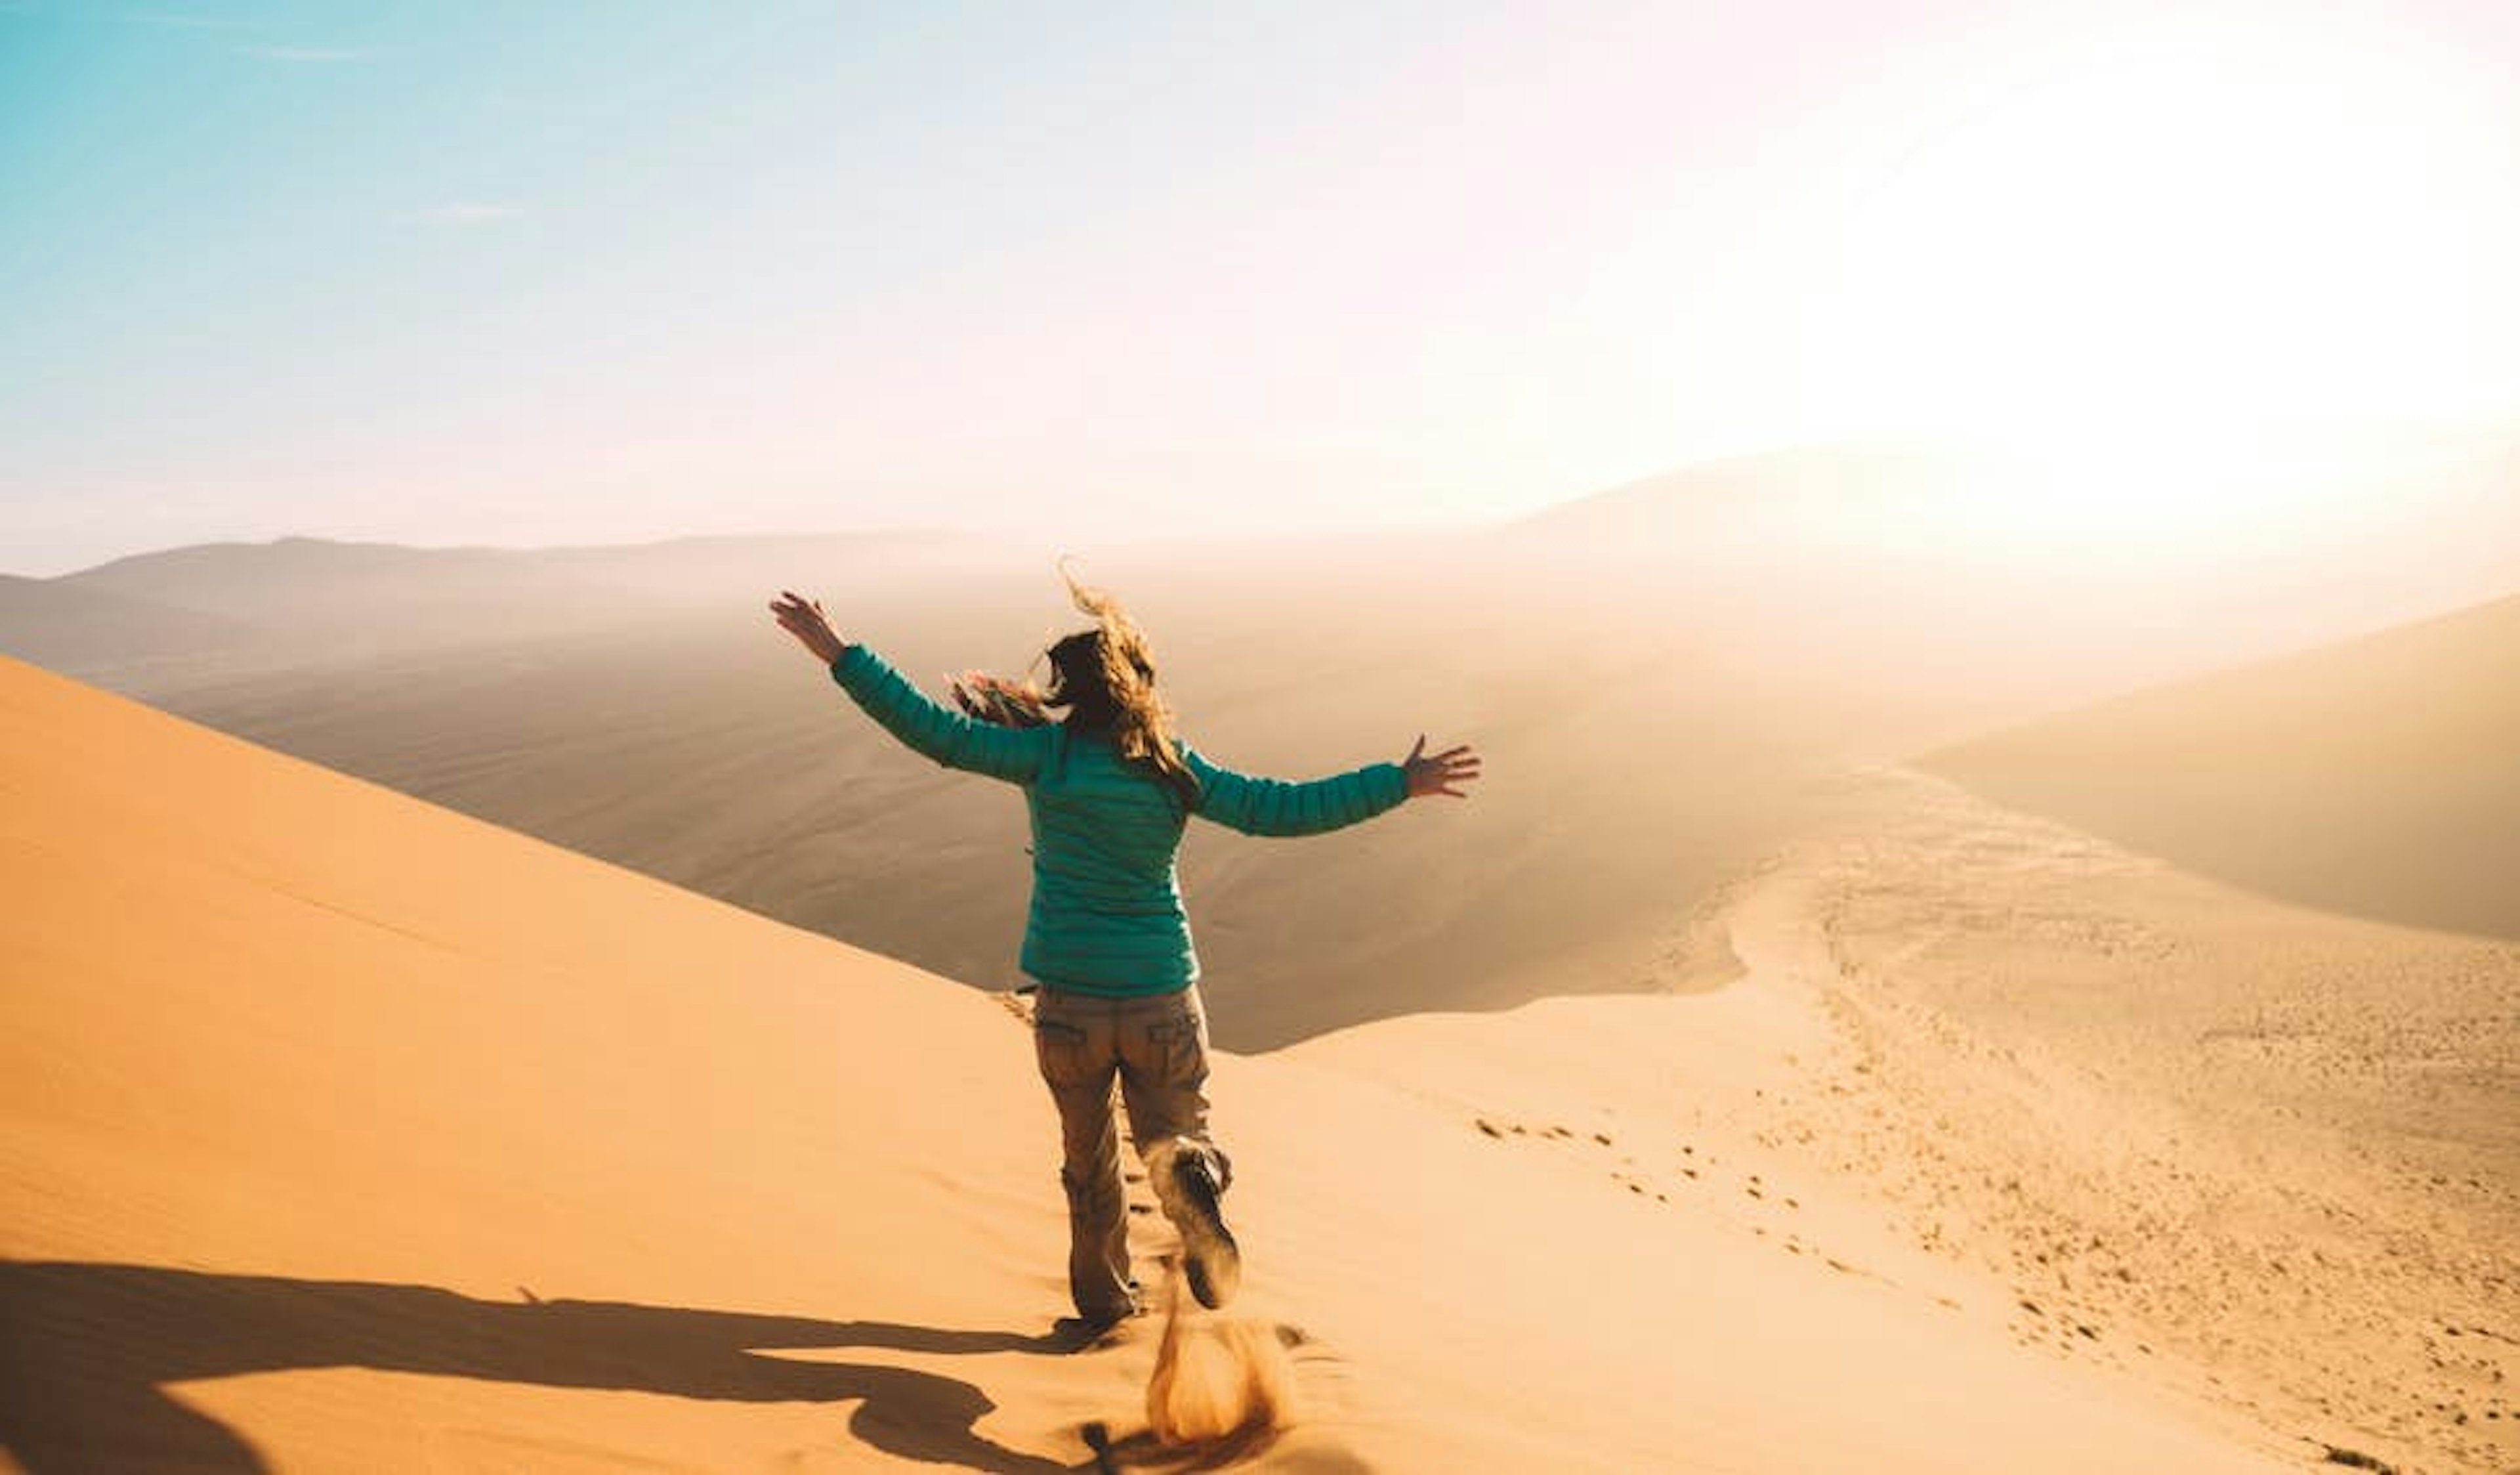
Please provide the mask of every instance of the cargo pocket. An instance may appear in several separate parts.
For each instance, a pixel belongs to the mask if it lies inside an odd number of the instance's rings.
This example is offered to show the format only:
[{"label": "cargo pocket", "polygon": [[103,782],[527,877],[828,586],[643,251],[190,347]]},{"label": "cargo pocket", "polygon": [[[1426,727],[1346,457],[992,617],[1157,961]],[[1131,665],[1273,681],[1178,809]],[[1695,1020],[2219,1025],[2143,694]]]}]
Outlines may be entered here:
[{"label": "cargo pocket", "polygon": [[1061,1020],[1036,1017],[1033,1028],[1039,1069],[1045,1081],[1054,1085],[1088,1084],[1093,1069],[1087,1058],[1087,1033],[1080,1027]]},{"label": "cargo pocket", "polygon": [[1165,1018],[1148,1024],[1148,1031],[1160,1071],[1159,1083],[1169,1087],[1196,1088],[1202,1086],[1208,1075],[1206,1056],[1207,1035],[1203,1012],[1192,1003]]}]

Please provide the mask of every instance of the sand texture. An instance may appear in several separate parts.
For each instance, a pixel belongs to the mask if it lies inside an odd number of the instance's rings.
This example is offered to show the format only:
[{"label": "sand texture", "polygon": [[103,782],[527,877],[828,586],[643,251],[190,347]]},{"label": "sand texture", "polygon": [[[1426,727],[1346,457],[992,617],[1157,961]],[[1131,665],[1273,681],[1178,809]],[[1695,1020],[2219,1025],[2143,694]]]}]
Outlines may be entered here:
[{"label": "sand texture", "polygon": [[1411,1089],[1476,1116],[1505,1150],[1550,1157],[1645,1202],[1700,1214],[1845,1276],[1917,1295],[2056,1362],[2094,1367],[2226,1410],[2315,1462],[2335,1449],[2408,1470],[2497,1472],[2520,1463],[2520,1296],[2511,1254],[2520,1232],[2520,945],[2345,919],[2268,902],[1916,774],[1885,771],[1845,780],[1841,818],[1732,886],[1699,923],[1741,972],[1722,991],[1677,998],[1548,1000],[1500,1018],[1425,1017],[1330,1037],[1289,1054],[1371,1072],[1406,1039]]},{"label": "sand texture", "polygon": [[[0,1441],[24,1470],[1091,1468],[1087,1426],[1103,1425],[1116,1461],[1161,1463],[1141,1436],[1156,1319],[1081,1350],[1048,1335],[1063,1304],[1054,1130],[1016,1020],[969,989],[221,736],[15,663],[0,667],[7,911],[0,1216]],[[1699,995],[1560,1001],[1507,1015],[1372,1024],[1274,1057],[1220,1059],[1214,1093],[1239,1167],[1234,1206],[1252,1260],[1241,1315],[1287,1345],[1303,1416],[1255,1457],[1293,1469],[2279,1469],[2317,1452],[2306,1438],[2154,1375],[2112,1319],[2096,1351],[2057,1352],[2065,1333],[2010,1304],[2019,1270],[1916,1242],[1868,1186],[1947,1140],[1891,1134],[1848,1170],[1814,1158],[1787,1104],[1824,1097],[1853,1037],[1824,978],[1774,952],[1829,913],[1755,879],[1738,894],[1741,984]],[[2479,989],[2498,989],[2507,958],[2483,952]],[[1169,1237],[1142,1215],[1146,1270]],[[1958,1243],[2013,1243],[1997,1221]],[[2017,1151],[1994,1131],[1968,1151]]]}]

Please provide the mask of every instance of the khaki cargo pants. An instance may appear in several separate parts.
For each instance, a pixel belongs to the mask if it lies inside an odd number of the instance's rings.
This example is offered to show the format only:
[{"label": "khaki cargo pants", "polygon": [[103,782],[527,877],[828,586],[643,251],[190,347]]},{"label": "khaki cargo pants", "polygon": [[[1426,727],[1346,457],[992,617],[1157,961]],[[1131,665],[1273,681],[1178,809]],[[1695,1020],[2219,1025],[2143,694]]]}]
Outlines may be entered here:
[{"label": "khaki cargo pants", "polygon": [[1089,1321],[1116,1320],[1137,1309],[1127,1239],[1127,1220],[1112,1096],[1115,1077],[1140,1157],[1153,1160],[1166,1145],[1206,1155],[1219,1187],[1231,1181],[1231,1164],[1208,1137],[1207,1027],[1196,986],[1162,995],[1116,998],[1064,991],[1043,984],[1036,992],[1034,1032],[1040,1069],[1059,1112],[1063,1151],[1061,1177],[1067,1200],[1071,1236],[1069,1279],[1076,1310]]}]

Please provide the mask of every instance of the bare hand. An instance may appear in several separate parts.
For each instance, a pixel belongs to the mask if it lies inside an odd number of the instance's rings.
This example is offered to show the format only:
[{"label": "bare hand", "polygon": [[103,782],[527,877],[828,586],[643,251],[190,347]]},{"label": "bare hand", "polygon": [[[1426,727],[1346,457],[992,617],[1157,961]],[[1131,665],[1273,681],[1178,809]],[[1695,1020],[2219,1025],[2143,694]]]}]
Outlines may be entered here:
[{"label": "bare hand", "polygon": [[769,608],[779,623],[826,666],[837,661],[845,649],[845,643],[833,632],[818,601],[809,601],[792,591],[783,590],[783,598],[770,604]]},{"label": "bare hand", "polygon": [[1424,754],[1426,739],[1421,733],[1403,764],[1410,798],[1431,796],[1467,797],[1458,785],[1469,783],[1480,775],[1480,760],[1467,745],[1456,746],[1430,757]]}]

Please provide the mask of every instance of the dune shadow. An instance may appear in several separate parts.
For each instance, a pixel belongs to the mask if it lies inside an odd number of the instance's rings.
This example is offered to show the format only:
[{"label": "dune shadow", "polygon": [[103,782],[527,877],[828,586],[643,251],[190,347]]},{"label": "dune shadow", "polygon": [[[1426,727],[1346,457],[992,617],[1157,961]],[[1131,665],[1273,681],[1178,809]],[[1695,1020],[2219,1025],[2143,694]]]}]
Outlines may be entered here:
[{"label": "dune shadow", "polygon": [[30,1475],[91,1475],[138,1469],[262,1473],[270,1464],[244,1434],[169,1397],[166,1386],[188,1380],[301,1368],[359,1367],[556,1387],[647,1392],[699,1400],[762,1403],[857,1403],[848,1429],[860,1441],[903,1458],[986,1471],[1052,1472],[1071,1467],[1000,1446],[975,1430],[996,1405],[974,1384],[904,1367],[764,1356],[758,1349],[875,1348],[931,1354],[1061,1353],[1072,1345],[1058,1337],[599,1302],[485,1302],[429,1286],[208,1273],[152,1266],[0,1261],[0,1447]]}]

